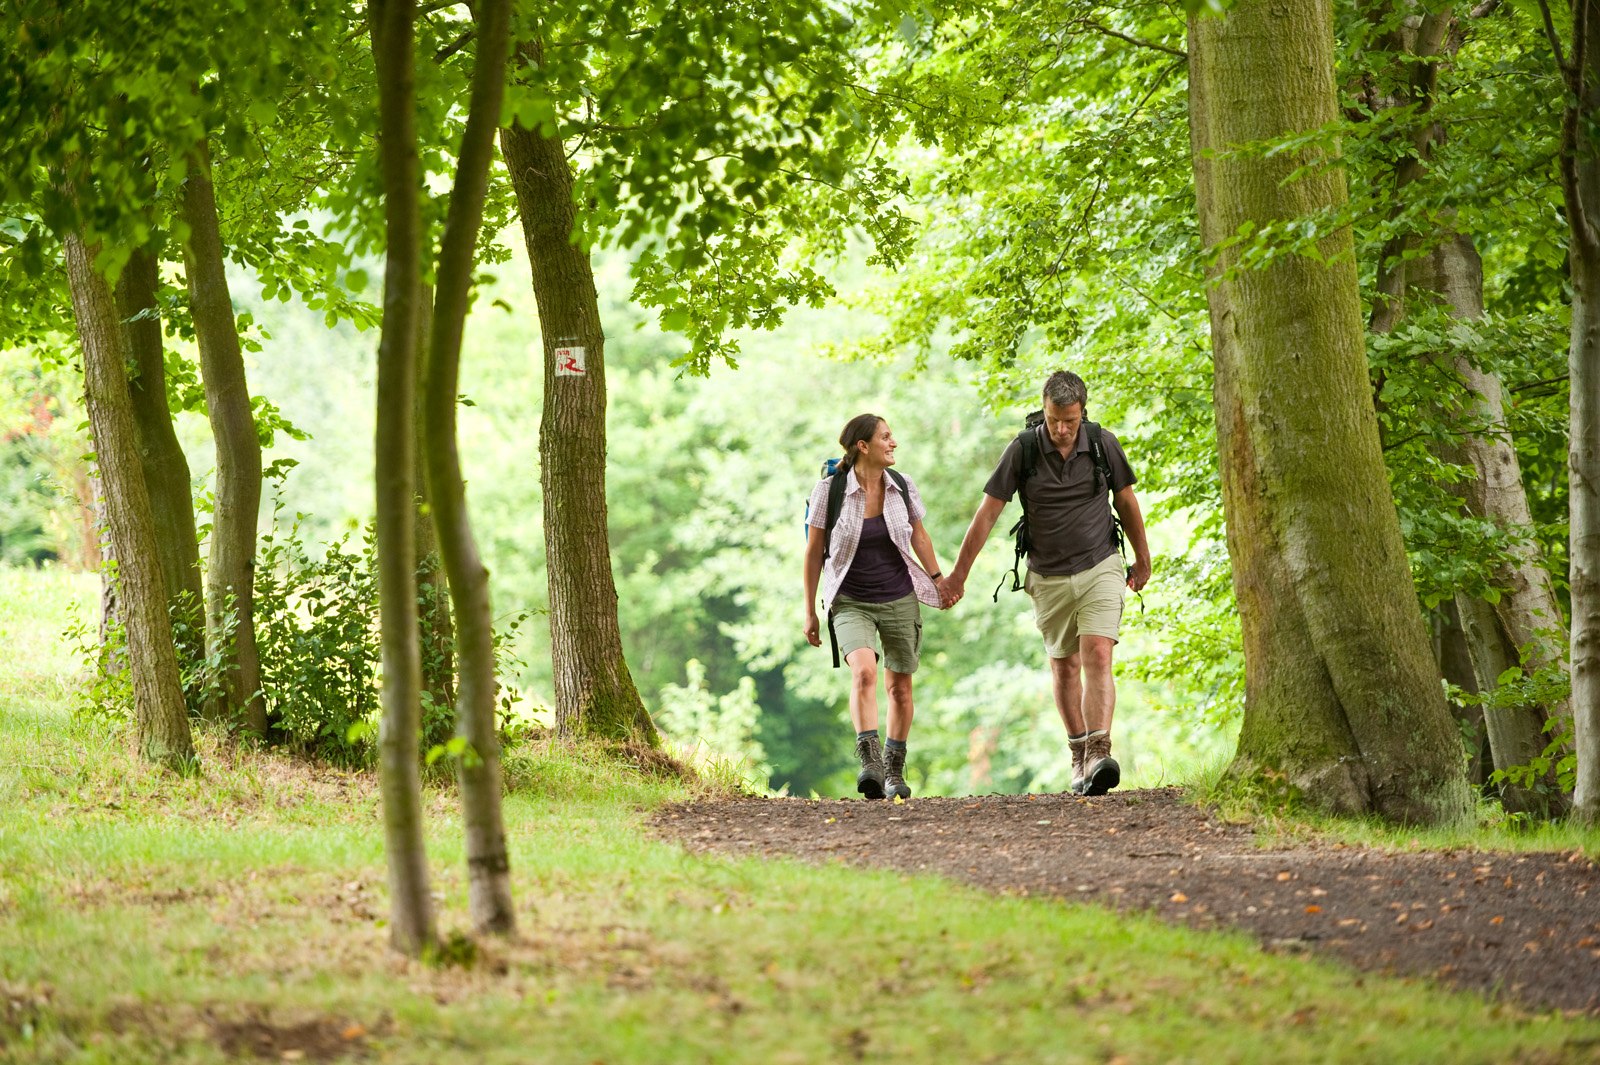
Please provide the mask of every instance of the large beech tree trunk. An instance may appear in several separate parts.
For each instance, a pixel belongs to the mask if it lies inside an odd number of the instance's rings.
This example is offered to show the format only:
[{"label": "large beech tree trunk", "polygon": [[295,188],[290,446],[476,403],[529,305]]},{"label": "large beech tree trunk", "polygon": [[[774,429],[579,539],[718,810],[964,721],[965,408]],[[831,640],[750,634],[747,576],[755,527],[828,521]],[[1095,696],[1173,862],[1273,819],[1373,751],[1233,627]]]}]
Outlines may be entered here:
[{"label": "large beech tree trunk", "polygon": [[[604,338],[593,271],[587,252],[576,245],[573,177],[561,140],[515,124],[501,130],[501,146],[518,203],[542,332],[545,391],[539,444],[558,734],[569,739],[587,737],[659,744],[659,735],[632,680],[622,648],[607,529]],[[556,349],[582,348],[584,373],[559,374]],[[519,47],[519,62],[530,67],[539,63],[537,46]]]},{"label": "large beech tree trunk", "polygon": [[189,466],[176,434],[166,392],[163,336],[158,304],[159,274],[158,256],[148,249],[134,249],[116,287],[118,308],[126,327],[135,374],[130,380],[133,417],[155,525],[156,539],[180,663],[187,668],[204,660],[204,599]]},{"label": "large beech tree trunk", "polygon": [[471,529],[460,462],[456,419],[461,347],[472,282],[474,249],[479,231],[503,93],[509,38],[510,0],[480,0],[473,9],[479,30],[470,104],[440,250],[424,395],[427,490],[454,609],[459,675],[456,732],[471,748],[457,763],[467,849],[469,904],[474,923],[481,931],[510,932],[515,924],[501,805],[501,776],[495,710],[496,680],[488,576]]},{"label": "large beech tree trunk", "polygon": [[68,233],[64,239],[65,258],[76,321],[82,346],[86,400],[104,495],[106,524],[117,550],[118,612],[125,626],[133,683],[137,742],[146,759],[180,770],[193,762],[194,752],[171,633],[166,592],[150,499],[140,458],[126,368],[128,349],[112,289],[93,264],[98,248],[88,247],[78,233]]},{"label": "large beech tree trunk", "polygon": [[[1572,13],[1571,56],[1566,56],[1553,33],[1550,38],[1565,80],[1567,96],[1563,119],[1560,171],[1570,235],[1569,257],[1572,297],[1569,355],[1570,414],[1569,489],[1571,620],[1570,648],[1577,768],[1574,802],[1576,818],[1590,824],[1600,823],[1600,148],[1591,131],[1600,111],[1600,0],[1573,0]],[[1552,24],[1546,0],[1540,0],[1547,26]]]},{"label": "large beech tree trunk", "polygon": [[416,957],[433,947],[437,938],[423,830],[419,752],[421,674],[417,609],[414,516],[415,413],[421,285],[421,176],[415,124],[414,0],[377,0],[368,10],[378,79],[380,160],[383,182],[387,249],[382,330],[379,349],[375,447],[376,523],[383,679],[379,763],[390,896],[390,942],[396,950]]},{"label": "large beech tree trunk", "polygon": [[[207,627],[212,654],[220,654],[222,704],[218,709],[225,720],[259,736],[266,736],[268,722],[261,687],[253,617],[253,576],[262,481],[262,460],[233,308],[227,282],[209,156],[203,141],[194,153],[183,191],[183,214],[190,231],[185,254],[187,281],[217,462],[215,503],[208,556]],[[229,613],[233,616],[233,632],[227,632]]]},{"label": "large beech tree trunk", "polygon": [[[1363,328],[1349,231],[1343,229],[1324,240],[1320,259],[1285,254],[1258,268],[1239,269],[1236,250],[1217,250],[1208,290],[1223,493],[1246,656],[1246,706],[1235,770],[1244,773],[1280,771],[1313,803],[1340,812],[1372,811],[1404,823],[1448,823],[1465,819],[1471,806],[1456,730],[1444,701],[1406,560],[1368,391]],[[1331,8],[1325,0],[1243,0],[1222,17],[1195,16],[1190,23],[1191,124],[1202,240],[1212,249],[1250,223],[1257,229],[1339,207],[1345,200],[1344,173],[1335,165],[1315,166],[1291,181],[1292,173],[1314,161],[1314,147],[1267,157],[1233,148],[1327,126],[1335,120]]]}]

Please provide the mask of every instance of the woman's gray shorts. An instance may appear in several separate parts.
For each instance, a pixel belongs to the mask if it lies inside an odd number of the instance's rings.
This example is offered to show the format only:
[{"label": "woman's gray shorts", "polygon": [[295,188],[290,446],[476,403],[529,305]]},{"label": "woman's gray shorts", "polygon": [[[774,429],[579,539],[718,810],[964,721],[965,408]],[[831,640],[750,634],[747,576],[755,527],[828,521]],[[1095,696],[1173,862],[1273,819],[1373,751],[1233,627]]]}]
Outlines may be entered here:
[{"label": "woman's gray shorts", "polygon": [[[832,611],[832,623],[841,661],[854,651],[864,647],[872,648],[888,670],[904,674],[914,674],[919,664],[922,629],[919,603],[914,593],[888,603],[865,603],[843,596],[836,598]],[[883,650],[879,654],[879,639]]]}]

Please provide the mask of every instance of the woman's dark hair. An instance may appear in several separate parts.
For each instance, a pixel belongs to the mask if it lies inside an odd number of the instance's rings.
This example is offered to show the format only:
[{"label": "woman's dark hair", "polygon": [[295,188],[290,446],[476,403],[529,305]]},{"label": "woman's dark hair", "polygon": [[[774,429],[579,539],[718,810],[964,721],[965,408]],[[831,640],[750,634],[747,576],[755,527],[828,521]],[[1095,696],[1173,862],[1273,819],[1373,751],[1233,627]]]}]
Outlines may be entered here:
[{"label": "woman's dark hair", "polygon": [[878,425],[885,420],[875,414],[865,413],[853,418],[847,423],[839,438],[839,443],[844,449],[844,454],[840,464],[841,469],[846,470],[852,467],[858,453],[856,445],[861,442],[870,442],[876,434]]}]

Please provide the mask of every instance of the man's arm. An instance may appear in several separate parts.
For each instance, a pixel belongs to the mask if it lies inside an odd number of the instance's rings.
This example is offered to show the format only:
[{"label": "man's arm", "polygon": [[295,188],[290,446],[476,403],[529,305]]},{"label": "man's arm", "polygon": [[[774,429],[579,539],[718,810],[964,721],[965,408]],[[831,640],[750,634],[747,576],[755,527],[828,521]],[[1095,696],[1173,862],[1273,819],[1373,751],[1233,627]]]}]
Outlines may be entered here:
[{"label": "man's arm", "polygon": [[963,539],[957,560],[946,578],[941,593],[949,606],[960,599],[964,591],[964,584],[971,567],[984,546],[993,528],[1006,505],[1006,501],[985,493]]},{"label": "man's arm", "polygon": [[1131,485],[1113,493],[1113,504],[1121,523],[1124,534],[1133,547],[1135,555],[1135,561],[1127,581],[1128,586],[1136,592],[1142,590],[1151,576],[1151,558],[1141,508]]}]

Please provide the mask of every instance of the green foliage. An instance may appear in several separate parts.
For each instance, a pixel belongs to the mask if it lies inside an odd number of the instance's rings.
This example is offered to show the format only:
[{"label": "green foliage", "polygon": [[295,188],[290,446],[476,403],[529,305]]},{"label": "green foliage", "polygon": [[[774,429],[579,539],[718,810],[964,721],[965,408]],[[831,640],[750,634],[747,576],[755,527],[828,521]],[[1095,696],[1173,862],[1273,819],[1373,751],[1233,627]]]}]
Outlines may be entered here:
[{"label": "green foliage", "polygon": [[688,750],[692,758],[702,763],[720,759],[741,762],[748,767],[746,779],[757,790],[765,788],[771,777],[772,767],[765,762],[766,752],[756,737],[760,713],[753,678],[743,676],[734,690],[716,696],[706,688],[706,668],[697,660],[691,658],[685,664],[686,684],[669,684],[661,688],[658,707],[653,716],[661,730],[680,747]]}]

